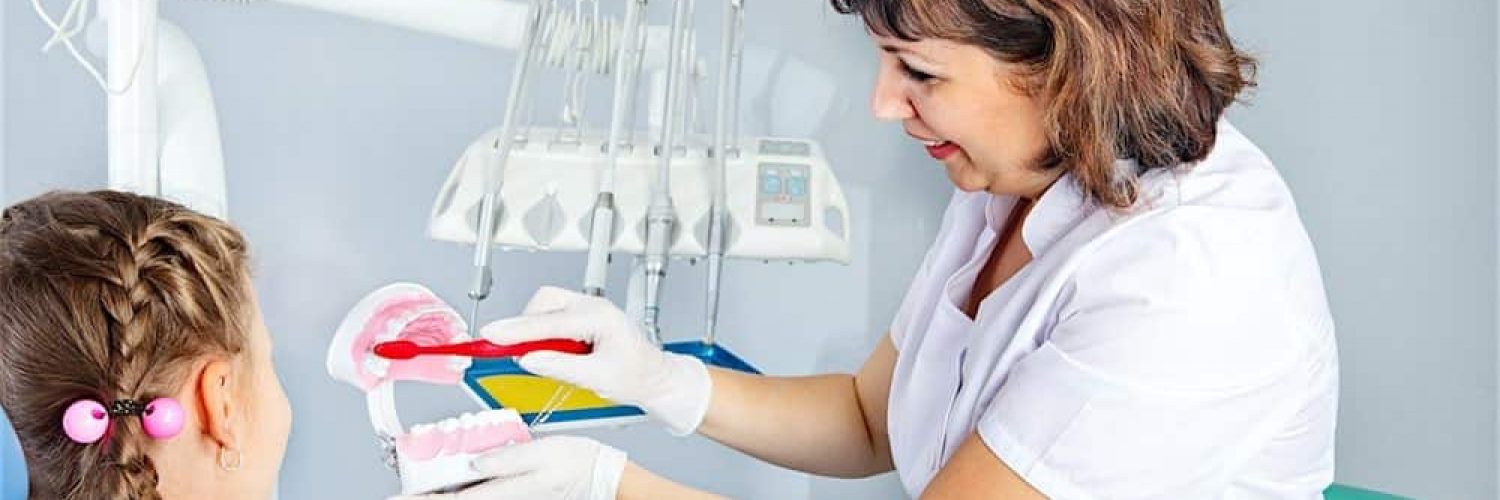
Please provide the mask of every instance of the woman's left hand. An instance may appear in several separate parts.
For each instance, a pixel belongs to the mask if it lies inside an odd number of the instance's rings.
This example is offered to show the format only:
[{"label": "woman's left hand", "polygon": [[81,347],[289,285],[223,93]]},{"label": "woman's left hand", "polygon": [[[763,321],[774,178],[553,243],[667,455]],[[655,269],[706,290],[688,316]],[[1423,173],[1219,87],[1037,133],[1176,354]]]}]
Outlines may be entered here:
[{"label": "woman's left hand", "polygon": [[495,478],[458,492],[409,497],[396,497],[391,500],[490,500],[552,498],[568,500],[614,500],[627,462],[625,453],[591,439],[577,436],[550,436],[526,443],[501,448],[475,459],[471,465],[478,471]]}]

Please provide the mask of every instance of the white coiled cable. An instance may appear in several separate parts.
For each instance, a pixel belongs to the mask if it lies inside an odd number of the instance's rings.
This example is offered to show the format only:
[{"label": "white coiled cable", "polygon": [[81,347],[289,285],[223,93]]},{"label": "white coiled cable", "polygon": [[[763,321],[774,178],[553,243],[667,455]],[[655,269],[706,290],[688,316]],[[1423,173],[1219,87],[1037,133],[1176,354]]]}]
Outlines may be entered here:
[{"label": "white coiled cable", "polygon": [[553,9],[546,13],[542,23],[541,39],[543,46],[538,54],[540,62],[550,67],[602,75],[611,74],[617,49],[622,38],[622,28],[619,20],[603,18],[597,15],[584,15],[577,10],[570,11]]},{"label": "white coiled cable", "polygon": [[146,44],[141,43],[125,82],[120,88],[111,87],[100,70],[84,56],[72,40],[86,28],[88,14],[91,10],[92,0],[72,0],[60,20],[52,18],[43,7],[40,0],[31,0],[33,9],[52,33],[42,47],[42,52],[47,52],[57,44],[61,43],[77,63],[89,73],[96,82],[108,95],[120,95],[128,92],[137,79]]}]

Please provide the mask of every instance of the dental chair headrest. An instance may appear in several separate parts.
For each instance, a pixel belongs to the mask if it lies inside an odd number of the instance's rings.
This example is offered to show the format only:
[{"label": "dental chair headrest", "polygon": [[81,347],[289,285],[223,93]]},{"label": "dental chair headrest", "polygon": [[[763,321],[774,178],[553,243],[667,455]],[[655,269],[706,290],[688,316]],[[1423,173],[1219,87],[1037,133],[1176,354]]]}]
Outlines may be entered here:
[{"label": "dental chair headrest", "polygon": [[23,454],[17,438],[4,410],[0,407],[0,500],[25,500],[28,495],[28,476]]}]

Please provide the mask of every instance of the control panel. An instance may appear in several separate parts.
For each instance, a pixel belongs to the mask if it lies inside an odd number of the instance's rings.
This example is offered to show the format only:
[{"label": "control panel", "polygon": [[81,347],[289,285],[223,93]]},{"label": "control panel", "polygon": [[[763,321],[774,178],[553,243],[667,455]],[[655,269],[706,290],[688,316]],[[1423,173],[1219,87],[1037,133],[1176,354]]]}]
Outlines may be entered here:
[{"label": "control panel", "polygon": [[756,220],[758,224],[774,226],[800,226],[805,227],[810,225],[810,167],[804,164],[784,163],[767,163],[759,163],[757,175],[758,182]]}]

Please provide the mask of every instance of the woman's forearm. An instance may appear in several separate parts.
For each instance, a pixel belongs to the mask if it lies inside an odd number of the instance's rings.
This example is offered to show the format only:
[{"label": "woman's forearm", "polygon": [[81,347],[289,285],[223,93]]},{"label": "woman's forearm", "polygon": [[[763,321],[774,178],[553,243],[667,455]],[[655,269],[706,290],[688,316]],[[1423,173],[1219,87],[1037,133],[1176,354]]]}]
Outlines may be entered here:
[{"label": "woman's forearm", "polygon": [[[790,468],[817,474],[850,477],[870,475],[890,469],[888,454],[876,451],[886,440],[873,440],[867,426],[853,375],[831,375],[791,378],[767,377],[711,368],[713,391],[709,410],[697,432],[763,460]],[[663,478],[630,462],[622,474],[617,494],[618,500],[705,500],[723,498]]]},{"label": "woman's forearm", "polygon": [[705,492],[668,480],[630,462],[622,475],[616,497],[619,500],[717,500],[725,498]]},{"label": "woman's forearm", "polygon": [[862,402],[855,376],[844,374],[789,378],[760,376],[716,369],[711,371],[713,386],[712,401],[699,433],[767,462],[809,473],[842,477],[861,477],[891,470],[883,427],[872,431],[866,417],[868,404],[885,405],[884,398],[877,402]]}]

